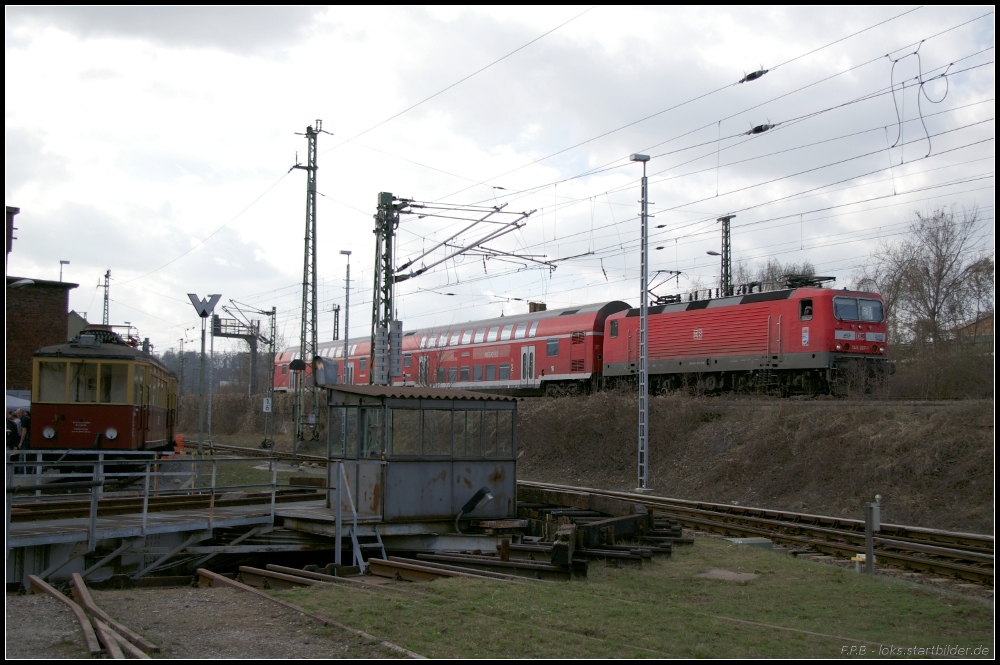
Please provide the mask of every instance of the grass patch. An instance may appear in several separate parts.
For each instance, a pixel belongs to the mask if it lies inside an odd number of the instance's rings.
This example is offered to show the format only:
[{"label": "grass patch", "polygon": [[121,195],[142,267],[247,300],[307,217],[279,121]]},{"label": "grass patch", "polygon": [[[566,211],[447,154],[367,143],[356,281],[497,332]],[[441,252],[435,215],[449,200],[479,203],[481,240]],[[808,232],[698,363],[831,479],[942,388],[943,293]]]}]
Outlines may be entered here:
[{"label": "grass patch", "polygon": [[[665,658],[834,657],[850,654],[850,647],[866,647],[866,655],[878,655],[878,646],[902,648],[944,646],[987,647],[992,657],[993,631],[992,606],[976,599],[941,593],[885,578],[869,578],[844,569],[705,538],[639,570],[613,569],[592,563],[588,580],[568,583],[515,584],[458,579],[357,589],[340,585],[327,585],[276,593],[309,609],[433,658]],[[747,583],[694,577],[711,568],[759,574]]]}]

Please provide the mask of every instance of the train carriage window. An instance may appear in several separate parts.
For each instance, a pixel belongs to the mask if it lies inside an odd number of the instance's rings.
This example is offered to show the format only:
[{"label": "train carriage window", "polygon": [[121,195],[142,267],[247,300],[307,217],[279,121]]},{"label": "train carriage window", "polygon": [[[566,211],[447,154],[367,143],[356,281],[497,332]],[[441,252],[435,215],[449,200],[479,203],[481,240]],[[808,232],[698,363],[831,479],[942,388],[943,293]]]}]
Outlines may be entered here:
[{"label": "train carriage window", "polygon": [[367,369],[367,358],[361,358],[359,362],[359,371],[364,373]]},{"label": "train carriage window", "polygon": [[458,373],[458,367],[449,367],[448,370],[448,382],[453,384],[457,381]]},{"label": "train carriage window", "polygon": [[812,299],[802,299],[799,304],[799,316],[800,320],[807,321],[813,319],[813,303]]},{"label": "train carriage window", "polygon": [[496,364],[490,364],[485,366],[485,381],[492,381],[496,380]]},{"label": "train carriage window", "polygon": [[96,401],[97,381],[97,375],[98,365],[95,363],[89,363],[81,362],[71,365],[70,393],[68,401],[76,403],[91,403]]},{"label": "train carriage window", "polygon": [[503,326],[501,331],[500,340],[504,341],[511,339],[511,333],[513,328],[513,324]]},{"label": "train carriage window", "polygon": [[486,342],[492,342],[497,341],[498,335],[499,327],[490,327],[488,332]]},{"label": "train carriage window", "polygon": [[422,336],[420,341],[419,346],[420,349],[424,349],[426,347],[427,337],[425,334],[424,336]]},{"label": "train carriage window", "polygon": [[128,402],[128,365],[121,363],[100,363],[100,389],[99,402],[104,403],[113,403],[122,404]]},{"label": "train carriage window", "polygon": [[143,365],[137,365],[134,367],[133,382],[133,405],[143,405],[144,390],[146,369]]},{"label": "train carriage window", "polygon": [[449,345],[457,345],[459,342],[461,334],[461,331],[457,331],[452,333]]},{"label": "train carriage window", "polygon": [[525,338],[526,334],[527,326],[527,322],[517,324],[514,334],[514,339],[521,339]]},{"label": "train carriage window", "polygon": [[427,343],[426,348],[436,348],[437,335],[436,333],[432,335],[428,339]]},{"label": "train carriage window", "polygon": [[547,357],[557,357],[559,354],[559,339],[557,338],[546,339],[546,353]]},{"label": "train carriage window", "polygon": [[535,338],[539,322],[537,321],[532,322],[528,332],[528,338]]},{"label": "train carriage window", "polygon": [[619,320],[612,320],[610,323],[610,334],[611,338],[618,338]]},{"label": "train carriage window", "polygon": [[462,366],[460,372],[460,382],[468,382],[470,379],[470,371],[468,366]]},{"label": "train carriage window", "polygon": [[66,402],[66,380],[67,362],[39,362],[39,371],[38,402]]},{"label": "train carriage window", "polygon": [[282,365],[281,368],[281,374],[283,375],[287,375],[288,371],[288,365]]},{"label": "train carriage window", "polygon": [[474,365],[473,368],[473,381],[481,381],[483,378],[483,365]]},{"label": "train carriage window", "polygon": [[476,331],[474,339],[474,343],[482,343],[485,337],[486,329],[480,329]]},{"label": "train carriage window", "polygon": [[462,337],[461,344],[465,345],[471,343],[473,332],[472,330],[467,330],[463,332]]},{"label": "train carriage window", "polygon": [[510,380],[510,371],[511,367],[509,363],[504,363],[499,365],[499,380]]},{"label": "train carriage window", "polygon": [[404,354],[403,360],[403,364],[404,368],[412,368],[412,354]]},{"label": "train carriage window", "polygon": [[444,384],[446,377],[446,371],[444,367],[437,367],[437,384]]}]

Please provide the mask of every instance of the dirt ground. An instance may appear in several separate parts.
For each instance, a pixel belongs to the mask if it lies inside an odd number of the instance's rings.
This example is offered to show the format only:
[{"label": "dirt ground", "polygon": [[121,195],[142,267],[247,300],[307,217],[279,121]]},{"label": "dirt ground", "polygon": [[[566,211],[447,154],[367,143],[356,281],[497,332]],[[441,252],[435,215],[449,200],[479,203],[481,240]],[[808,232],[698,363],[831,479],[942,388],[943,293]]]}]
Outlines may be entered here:
[{"label": "dirt ground", "polygon": [[[395,658],[399,655],[337,628],[327,627],[284,607],[241,591],[227,588],[196,588],[192,587],[103,591],[91,591],[96,603],[113,617],[162,648],[154,657],[176,659],[282,659],[347,658],[356,659]],[[6,659],[59,659],[88,657],[83,637],[72,611],[47,595],[6,594]]]}]

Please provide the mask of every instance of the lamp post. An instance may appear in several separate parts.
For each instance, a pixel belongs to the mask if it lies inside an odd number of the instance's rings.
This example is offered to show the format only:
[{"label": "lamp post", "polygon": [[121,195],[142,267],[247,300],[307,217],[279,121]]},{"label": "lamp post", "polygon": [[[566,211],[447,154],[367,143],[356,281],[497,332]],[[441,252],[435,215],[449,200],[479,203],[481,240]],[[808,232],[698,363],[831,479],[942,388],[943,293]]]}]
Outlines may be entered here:
[{"label": "lamp post", "polygon": [[61,283],[63,280],[63,266],[65,265],[69,265],[71,261],[67,260],[60,260],[59,263],[60,263],[60,267],[59,280]]},{"label": "lamp post", "polygon": [[648,489],[648,351],[648,221],[648,200],[646,164],[651,157],[643,154],[634,154],[629,157],[631,161],[644,163],[641,190],[641,263],[639,357],[639,414],[638,437],[638,489],[643,490]]},{"label": "lamp post", "polygon": [[213,311],[221,296],[220,294],[210,294],[206,299],[199,299],[196,294],[187,294],[190,300],[201,319],[201,348],[199,378],[199,421],[198,444],[198,454],[203,455],[203,436],[205,416],[205,364],[206,342],[206,321]]},{"label": "lamp post", "polygon": [[347,261],[345,289],[344,326],[344,349],[342,367],[343,365],[343,379],[342,383],[346,385],[348,381],[348,358],[349,346],[348,342],[349,336],[349,298],[350,276],[350,260],[351,250],[341,250],[339,254],[347,256]]}]

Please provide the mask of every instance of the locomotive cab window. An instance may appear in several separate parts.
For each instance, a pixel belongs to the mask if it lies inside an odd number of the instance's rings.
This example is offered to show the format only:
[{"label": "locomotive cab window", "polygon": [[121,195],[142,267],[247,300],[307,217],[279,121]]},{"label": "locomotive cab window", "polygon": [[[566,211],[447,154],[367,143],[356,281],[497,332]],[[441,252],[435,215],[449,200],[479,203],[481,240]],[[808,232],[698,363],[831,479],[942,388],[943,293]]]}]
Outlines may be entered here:
[{"label": "locomotive cab window", "polygon": [[841,320],[880,323],[884,320],[884,311],[882,302],[876,299],[844,297],[835,297],[833,300],[835,316]]},{"label": "locomotive cab window", "polygon": [[813,319],[813,303],[812,299],[802,299],[799,304],[799,316],[800,320],[807,321]]},{"label": "locomotive cab window", "polygon": [[617,338],[618,336],[619,320],[614,320],[610,322],[610,334],[611,338]]}]

